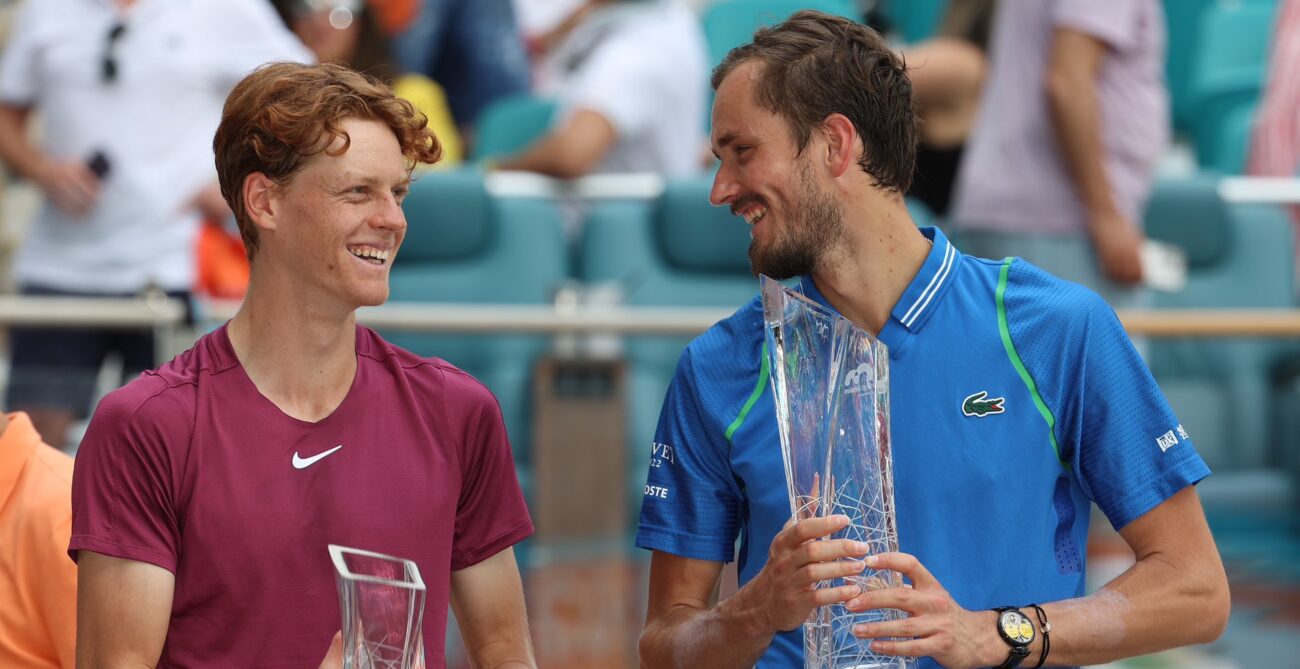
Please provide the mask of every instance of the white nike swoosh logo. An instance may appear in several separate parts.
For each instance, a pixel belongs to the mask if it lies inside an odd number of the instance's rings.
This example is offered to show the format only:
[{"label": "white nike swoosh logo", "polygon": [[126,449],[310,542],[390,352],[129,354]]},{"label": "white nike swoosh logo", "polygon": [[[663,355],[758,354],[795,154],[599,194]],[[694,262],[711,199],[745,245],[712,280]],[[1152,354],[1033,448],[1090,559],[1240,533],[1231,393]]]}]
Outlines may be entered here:
[{"label": "white nike swoosh logo", "polygon": [[297,452],[293,453],[292,463],[293,467],[300,470],[308,467],[326,457],[341,449],[344,445],[340,444],[333,448],[308,458],[301,458]]}]

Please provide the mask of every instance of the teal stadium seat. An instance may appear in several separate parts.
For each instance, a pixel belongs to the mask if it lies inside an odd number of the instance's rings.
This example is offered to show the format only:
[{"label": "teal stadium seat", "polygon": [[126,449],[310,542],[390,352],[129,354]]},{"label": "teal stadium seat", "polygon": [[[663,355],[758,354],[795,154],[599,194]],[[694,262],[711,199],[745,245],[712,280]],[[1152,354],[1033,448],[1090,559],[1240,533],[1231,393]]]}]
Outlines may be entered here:
[{"label": "teal stadium seat", "polygon": [[[566,277],[567,259],[560,214],[551,201],[536,199],[491,198],[485,189],[482,172],[467,169],[447,172],[430,172],[417,177],[403,206],[408,220],[408,232],[390,276],[392,302],[479,303],[502,305],[550,305],[553,291]],[[387,340],[421,355],[441,357],[479,379],[498,397],[520,471],[526,474],[530,442],[529,383],[534,363],[550,342],[546,337],[523,335],[440,335],[385,331]]]},{"label": "teal stadium seat", "polygon": [[[712,207],[708,200],[712,176],[669,181],[662,196],[654,201],[613,201],[594,204],[587,214],[579,255],[579,276],[588,285],[617,284],[626,306],[714,306],[722,310],[737,308],[757,293],[757,282],[750,272],[747,257],[748,225],[724,207]],[[632,337],[626,340],[625,354],[628,361],[628,483],[630,516],[638,511],[658,415],[679,356],[690,338]]]},{"label": "teal stadium seat", "polygon": [[[1300,490],[1300,351],[1294,351],[1274,368],[1270,390],[1273,394],[1273,415],[1270,423],[1278,440],[1280,468],[1289,476],[1291,484]],[[1300,495],[1297,495],[1293,511],[1300,511]],[[1300,514],[1296,514],[1295,528],[1300,529]]]},{"label": "teal stadium seat", "polygon": [[556,102],[552,99],[524,94],[505,98],[495,101],[484,110],[476,124],[472,159],[476,160],[513,154],[525,148],[545,134],[550,126],[556,107]]},{"label": "teal stadium seat", "polygon": [[1265,83],[1269,44],[1275,7],[1271,0],[1249,0],[1231,3],[1222,2],[1209,7],[1201,18],[1188,93],[1192,114],[1190,121],[1191,136],[1201,166],[1231,173],[1240,172],[1245,149],[1239,137],[1248,134],[1251,112]]},{"label": "teal stadium seat", "polygon": [[859,16],[853,0],[717,0],[709,5],[702,14],[702,22],[712,66],[716,67],[731,49],[751,41],[757,28],[773,25],[784,20],[797,11],[804,9],[813,9],[858,20]]},{"label": "teal stadium seat", "polygon": [[[1148,356],[1150,367],[1199,450],[1216,474],[1199,487],[1207,510],[1231,513],[1292,509],[1296,501],[1295,481],[1283,470],[1283,440],[1296,438],[1271,431],[1270,370],[1294,345],[1284,341],[1260,339],[1204,339],[1153,339]],[[1293,288],[1294,265],[1292,228],[1285,212],[1275,206],[1229,205],[1218,196],[1217,177],[1205,173],[1194,178],[1158,182],[1145,215],[1148,236],[1180,246],[1187,253],[1189,269],[1186,289],[1176,294],[1156,293],[1155,308],[1290,308],[1296,306]]]},{"label": "teal stadium seat", "polygon": [[950,0],[886,0],[882,6],[882,12],[889,22],[891,28],[905,43],[912,44],[931,38],[937,29]]}]

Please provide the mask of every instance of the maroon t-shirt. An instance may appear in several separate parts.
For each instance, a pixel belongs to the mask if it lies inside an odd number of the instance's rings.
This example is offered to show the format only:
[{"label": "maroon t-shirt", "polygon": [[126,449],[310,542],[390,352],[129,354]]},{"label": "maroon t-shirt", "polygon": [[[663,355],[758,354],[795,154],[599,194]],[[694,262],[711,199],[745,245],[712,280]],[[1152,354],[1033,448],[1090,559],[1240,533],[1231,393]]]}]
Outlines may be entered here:
[{"label": "maroon t-shirt", "polygon": [[476,380],[442,360],[421,358],[388,344],[368,328],[357,327],[357,373],[345,400],[331,415],[314,424],[289,417],[258,392],[235,356],[224,325],[169,363],[107,396],[97,408],[76,460],[73,484],[73,530],[69,553],[84,550],[157,565],[175,573],[174,607],[159,667],[316,667],[341,624],[329,543],[414,559],[428,588],[423,630],[429,667],[443,667],[450,572],[476,564],[528,536],[533,529],[514,470],[510,448],[495,397]]}]

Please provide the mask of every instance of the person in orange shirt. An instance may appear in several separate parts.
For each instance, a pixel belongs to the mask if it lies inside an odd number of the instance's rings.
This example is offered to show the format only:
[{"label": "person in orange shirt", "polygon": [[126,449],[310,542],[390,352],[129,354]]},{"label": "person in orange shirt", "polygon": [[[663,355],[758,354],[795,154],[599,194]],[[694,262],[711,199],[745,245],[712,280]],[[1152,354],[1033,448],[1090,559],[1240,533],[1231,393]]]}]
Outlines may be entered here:
[{"label": "person in orange shirt", "polygon": [[71,533],[71,502],[72,458],[43,443],[26,413],[0,413],[0,667],[45,668],[74,667],[77,568],[66,552]]}]

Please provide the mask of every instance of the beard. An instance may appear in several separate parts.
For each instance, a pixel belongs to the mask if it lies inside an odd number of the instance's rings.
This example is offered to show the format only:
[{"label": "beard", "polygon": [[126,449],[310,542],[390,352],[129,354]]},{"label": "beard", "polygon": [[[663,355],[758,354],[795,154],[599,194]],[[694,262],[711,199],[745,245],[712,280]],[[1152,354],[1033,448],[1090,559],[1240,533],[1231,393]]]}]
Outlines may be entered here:
[{"label": "beard", "polygon": [[751,241],[748,252],[753,275],[765,274],[775,279],[782,280],[811,273],[819,269],[826,255],[843,236],[843,212],[838,202],[830,195],[819,188],[808,164],[804,163],[800,171],[795,196],[789,203],[786,219],[780,227],[772,226],[773,240],[762,246],[756,238]]}]

